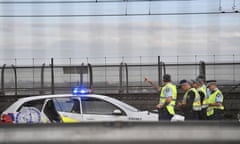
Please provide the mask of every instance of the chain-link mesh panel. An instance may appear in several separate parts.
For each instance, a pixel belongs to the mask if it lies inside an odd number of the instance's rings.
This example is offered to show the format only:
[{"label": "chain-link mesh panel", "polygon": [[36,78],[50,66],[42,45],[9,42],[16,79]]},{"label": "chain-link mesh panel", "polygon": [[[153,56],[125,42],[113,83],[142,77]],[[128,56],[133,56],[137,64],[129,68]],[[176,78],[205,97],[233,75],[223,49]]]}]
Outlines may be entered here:
[{"label": "chain-link mesh panel", "polygon": [[107,93],[118,93],[118,92],[120,88],[119,79],[119,66],[115,65],[117,66],[93,66],[93,79],[94,83],[93,84],[94,92]]},{"label": "chain-link mesh panel", "polygon": [[40,67],[38,68],[18,68],[16,69],[17,75],[17,83],[18,95],[32,95],[30,94],[36,95],[40,94],[41,88],[41,69]]},{"label": "chain-link mesh panel", "polygon": [[6,68],[4,71],[4,89],[5,95],[14,95],[15,93],[15,83],[14,70],[11,68]]}]

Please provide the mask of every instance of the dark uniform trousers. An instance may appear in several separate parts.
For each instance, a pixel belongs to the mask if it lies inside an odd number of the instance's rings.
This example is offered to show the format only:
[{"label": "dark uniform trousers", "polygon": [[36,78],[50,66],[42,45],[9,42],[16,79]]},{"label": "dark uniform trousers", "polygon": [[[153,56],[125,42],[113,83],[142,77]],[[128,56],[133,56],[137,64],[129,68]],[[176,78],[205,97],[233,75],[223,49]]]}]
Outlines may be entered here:
[{"label": "dark uniform trousers", "polygon": [[202,108],[200,116],[200,120],[207,120],[208,119],[207,116],[207,108]]},{"label": "dark uniform trousers", "polygon": [[159,120],[172,120],[170,119],[174,116],[170,114],[166,108],[161,108],[163,109],[159,109]]},{"label": "dark uniform trousers", "polygon": [[199,120],[200,111],[193,111],[189,112],[185,112],[184,114],[185,118],[186,121],[191,120],[189,121],[194,120]]},{"label": "dark uniform trousers", "polygon": [[208,117],[208,120],[223,120],[223,116],[224,118],[223,114],[223,110],[218,109],[214,109],[214,114]]}]

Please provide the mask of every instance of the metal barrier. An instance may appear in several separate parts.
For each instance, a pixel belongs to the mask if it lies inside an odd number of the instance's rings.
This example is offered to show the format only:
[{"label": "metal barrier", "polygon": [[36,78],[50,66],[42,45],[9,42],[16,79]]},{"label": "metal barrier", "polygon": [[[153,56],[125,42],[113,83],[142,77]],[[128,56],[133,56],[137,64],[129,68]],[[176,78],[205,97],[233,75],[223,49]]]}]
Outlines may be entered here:
[{"label": "metal barrier", "polygon": [[177,123],[131,123],[124,123],[120,122],[112,123],[105,122],[107,123],[90,123],[68,124],[55,124],[33,125],[1,125],[0,134],[0,143],[9,143],[13,144],[24,143],[24,144],[47,143],[49,144],[54,143],[61,144],[65,143],[72,144],[78,143],[99,144],[107,144],[112,143],[123,144],[121,143],[130,144],[159,144],[159,143],[163,144],[167,143],[168,144],[188,144],[193,143],[197,144],[208,143],[229,144],[227,143],[236,144],[240,144],[240,126],[239,122],[199,122]]}]

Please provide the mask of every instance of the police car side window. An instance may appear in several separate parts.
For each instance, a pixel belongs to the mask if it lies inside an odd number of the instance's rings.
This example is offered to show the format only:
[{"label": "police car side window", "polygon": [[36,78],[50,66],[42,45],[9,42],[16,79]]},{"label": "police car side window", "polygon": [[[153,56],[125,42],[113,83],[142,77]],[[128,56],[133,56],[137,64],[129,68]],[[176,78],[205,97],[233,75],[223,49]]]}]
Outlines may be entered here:
[{"label": "police car side window", "polygon": [[76,113],[80,113],[80,103],[78,99],[60,98],[56,98],[55,100],[54,98],[54,103],[57,111],[62,112],[67,112]]},{"label": "police car side window", "polygon": [[82,98],[82,103],[83,113],[85,114],[89,114],[106,115],[112,115],[113,111],[117,109],[120,109],[114,105],[110,103],[99,99],[93,98]]},{"label": "police car side window", "polygon": [[26,102],[18,108],[17,112],[18,112],[24,107],[34,107],[38,109],[40,111],[41,111],[44,103],[44,99],[40,99],[42,100],[35,100],[27,102]]}]

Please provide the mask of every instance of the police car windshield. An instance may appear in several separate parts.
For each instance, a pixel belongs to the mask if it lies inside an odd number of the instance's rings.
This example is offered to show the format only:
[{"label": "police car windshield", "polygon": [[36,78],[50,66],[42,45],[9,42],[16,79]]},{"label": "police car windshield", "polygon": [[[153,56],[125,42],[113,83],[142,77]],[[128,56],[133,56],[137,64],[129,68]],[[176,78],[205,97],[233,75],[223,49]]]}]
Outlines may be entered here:
[{"label": "police car windshield", "polygon": [[125,103],[118,100],[110,97],[106,97],[106,99],[107,99],[114,103],[115,104],[117,104],[128,110],[129,111],[136,112],[140,111],[138,109]]}]

